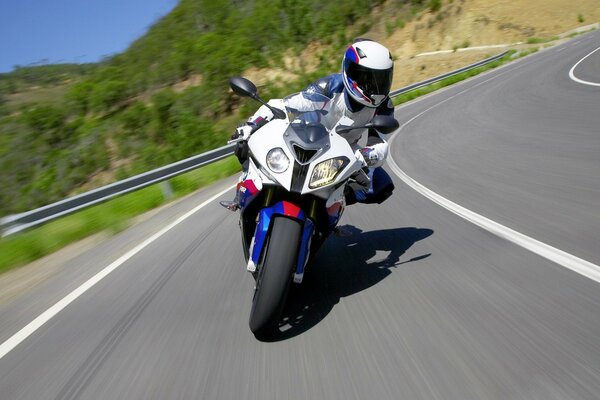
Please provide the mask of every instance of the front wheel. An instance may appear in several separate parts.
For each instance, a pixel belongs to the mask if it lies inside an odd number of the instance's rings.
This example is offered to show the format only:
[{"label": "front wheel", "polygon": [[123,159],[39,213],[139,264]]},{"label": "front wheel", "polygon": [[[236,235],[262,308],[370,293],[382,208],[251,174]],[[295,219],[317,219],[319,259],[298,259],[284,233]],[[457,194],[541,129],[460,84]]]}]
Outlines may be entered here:
[{"label": "front wheel", "polygon": [[250,329],[258,339],[265,339],[272,335],[276,329],[281,315],[298,256],[302,230],[301,222],[284,217],[275,217],[270,235],[264,251],[263,262],[259,265],[249,322]]}]

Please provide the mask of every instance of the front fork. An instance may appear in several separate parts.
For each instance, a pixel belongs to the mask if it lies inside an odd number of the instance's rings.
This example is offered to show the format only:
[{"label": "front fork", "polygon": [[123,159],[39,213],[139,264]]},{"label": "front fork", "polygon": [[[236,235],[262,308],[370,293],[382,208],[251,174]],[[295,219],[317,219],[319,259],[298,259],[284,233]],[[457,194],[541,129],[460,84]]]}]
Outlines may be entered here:
[{"label": "front fork", "polygon": [[315,232],[315,226],[311,215],[316,219],[317,205],[309,204],[308,213],[306,213],[296,205],[287,201],[280,201],[269,207],[262,208],[259,212],[254,235],[250,243],[247,270],[252,273],[255,273],[258,264],[262,255],[271,224],[272,219],[276,216],[281,216],[291,218],[300,222],[303,226],[302,236],[299,245],[298,258],[296,261],[296,268],[294,272],[294,283],[302,283],[305,268],[308,261],[312,238]]}]

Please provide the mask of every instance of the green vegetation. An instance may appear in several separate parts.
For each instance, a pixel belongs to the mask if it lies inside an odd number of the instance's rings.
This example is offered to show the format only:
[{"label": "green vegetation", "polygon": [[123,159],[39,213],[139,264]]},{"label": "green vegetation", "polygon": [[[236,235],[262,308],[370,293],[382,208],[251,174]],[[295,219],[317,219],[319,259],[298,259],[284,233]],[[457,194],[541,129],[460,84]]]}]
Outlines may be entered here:
[{"label": "green vegetation", "polygon": [[[10,269],[27,263],[51,253],[73,242],[95,233],[106,230],[113,233],[119,232],[129,226],[132,218],[164,203],[168,199],[164,199],[161,189],[158,184],[150,187],[140,190],[49,223],[43,226],[0,239],[0,273]],[[233,156],[213,164],[169,180],[175,197],[180,197],[212,182],[234,174],[240,169],[238,161]]]},{"label": "green vegetation", "polygon": [[432,12],[436,12],[440,10],[442,5],[442,1],[440,0],[429,0],[428,2],[428,6],[431,11]]},{"label": "green vegetation", "polygon": [[539,49],[538,47],[530,47],[532,48],[525,49],[521,51],[518,53],[518,57],[523,57],[534,53],[540,50]]},{"label": "green vegetation", "polygon": [[72,80],[84,77],[88,75],[98,68],[98,64],[91,64],[60,64],[33,66],[24,67],[22,66],[16,66],[12,73],[0,74],[0,93],[5,94],[17,93],[32,87],[44,87],[65,84]]},{"label": "green vegetation", "polygon": [[538,44],[550,42],[558,40],[560,38],[557,36],[552,36],[554,37],[541,38],[531,37],[533,38],[528,38],[526,42],[528,44]]},{"label": "green vegetation", "polygon": [[585,19],[582,14],[578,14],[578,15],[577,19],[579,23],[583,23],[585,20]]},{"label": "green vegetation", "polygon": [[[310,80],[339,70],[339,56],[351,38],[362,35],[373,23],[371,9],[384,4],[383,0],[341,0],[333,4],[316,0],[263,0],[230,2],[209,0],[181,0],[174,10],[151,27],[146,35],[134,42],[127,51],[96,64],[19,67],[9,74],[0,74],[0,172],[0,215],[17,213],[59,200],[74,193],[166,164],[223,145],[238,121],[245,119],[257,106],[233,96],[227,85],[228,79],[252,67],[288,70],[297,78],[261,89],[264,98],[280,96],[302,89]],[[290,68],[283,62],[286,56],[302,61],[310,57],[318,62],[308,71],[303,63]],[[413,7],[426,7],[426,0],[400,0],[393,3],[398,10]],[[319,50],[314,54],[300,54],[311,43],[319,43]],[[174,85],[187,81],[195,81],[174,91]]]},{"label": "green vegetation", "polygon": [[394,20],[390,20],[385,23],[386,33],[389,37],[396,29],[402,29],[405,27],[406,23],[404,19],[400,17],[398,17]]}]

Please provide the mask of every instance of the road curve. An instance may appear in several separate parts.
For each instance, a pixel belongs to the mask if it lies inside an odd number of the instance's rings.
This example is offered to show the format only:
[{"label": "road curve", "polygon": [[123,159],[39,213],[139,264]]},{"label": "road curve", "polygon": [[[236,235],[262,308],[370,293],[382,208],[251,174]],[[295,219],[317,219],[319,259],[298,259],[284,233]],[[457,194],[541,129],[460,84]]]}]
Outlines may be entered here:
[{"label": "road curve", "polygon": [[[600,285],[471,224],[421,196],[395,177],[396,195],[380,206],[351,206],[342,220],[354,234],[346,238],[331,238],[323,248],[306,282],[292,290],[281,333],[270,343],[256,341],[246,326],[253,280],[244,270],[236,217],[212,201],[123,263],[0,359],[0,391],[2,399],[267,399],[300,398],[355,399],[599,399],[600,387]],[[392,144],[392,158],[413,178],[449,199],[528,235],[598,264],[600,255],[597,244],[598,208],[598,89],[571,81],[567,71],[597,45],[599,33],[592,33],[548,50],[399,108],[397,116],[405,125]],[[0,304],[0,342],[4,342],[25,325],[147,237],[232,183],[231,179],[194,194],[68,262],[47,280]]]}]

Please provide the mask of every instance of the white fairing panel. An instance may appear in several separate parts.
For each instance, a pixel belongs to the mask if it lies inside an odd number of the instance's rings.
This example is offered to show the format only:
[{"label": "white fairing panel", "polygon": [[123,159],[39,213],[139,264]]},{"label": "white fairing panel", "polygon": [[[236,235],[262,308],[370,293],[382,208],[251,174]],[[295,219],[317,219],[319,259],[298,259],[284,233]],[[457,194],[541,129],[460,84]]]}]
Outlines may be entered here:
[{"label": "white fairing panel", "polygon": [[263,187],[263,184],[273,183],[265,174],[261,173],[259,169],[254,162],[250,160],[248,169],[245,174],[241,176],[241,181],[249,180],[253,181],[257,190],[261,191]]},{"label": "white fairing panel", "polygon": [[[286,132],[291,123],[289,117],[285,119],[273,119],[250,136],[248,144],[251,153],[257,164],[251,163],[257,170],[260,176],[265,176],[290,191],[293,186],[303,194],[310,193],[327,200],[339,184],[345,181],[354,173],[362,167],[362,159],[360,162],[355,155],[355,151],[346,138],[339,135],[332,129],[329,133],[329,141],[321,147],[315,158],[311,159],[308,165],[302,163],[303,167],[297,166],[306,174],[304,182],[292,182],[296,160],[295,153],[291,148],[290,139],[295,136],[295,132]],[[309,188],[310,179],[315,168],[318,164],[328,159],[344,157],[349,161],[345,168],[337,175],[335,180],[326,186],[314,189]],[[267,156],[272,149],[281,148],[289,160],[289,165],[285,171],[278,173],[273,171],[268,167]],[[323,119],[324,126],[333,127],[339,124],[353,125],[357,122],[332,113]],[[284,103],[277,104],[272,101],[268,103],[283,110]],[[303,148],[302,143],[292,140]],[[299,123],[296,119],[293,123]]]},{"label": "white fairing panel", "polygon": [[[293,171],[294,156],[287,146],[283,138],[282,134],[287,128],[288,124],[287,120],[275,119],[258,130],[252,135],[248,141],[248,145],[253,156],[262,167],[265,172],[284,188],[290,190]],[[269,152],[273,149],[279,147],[284,151],[289,160],[289,166],[283,173],[275,173],[268,168],[266,160]]]}]

